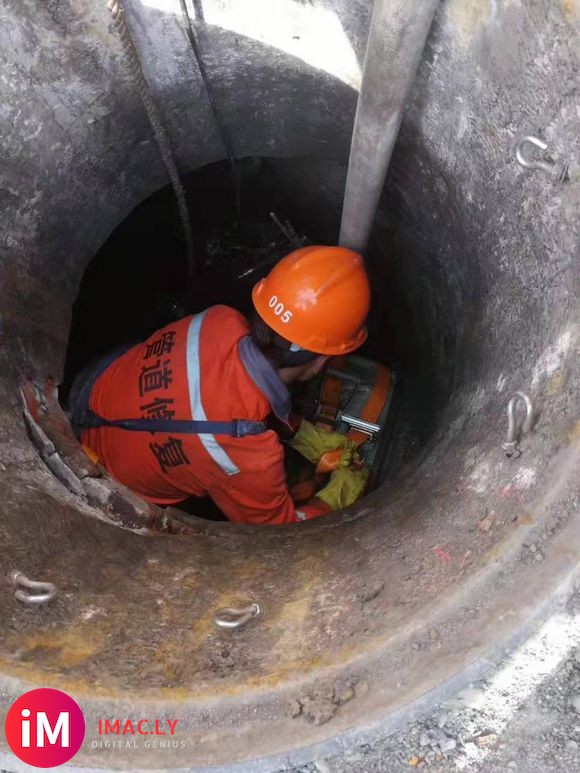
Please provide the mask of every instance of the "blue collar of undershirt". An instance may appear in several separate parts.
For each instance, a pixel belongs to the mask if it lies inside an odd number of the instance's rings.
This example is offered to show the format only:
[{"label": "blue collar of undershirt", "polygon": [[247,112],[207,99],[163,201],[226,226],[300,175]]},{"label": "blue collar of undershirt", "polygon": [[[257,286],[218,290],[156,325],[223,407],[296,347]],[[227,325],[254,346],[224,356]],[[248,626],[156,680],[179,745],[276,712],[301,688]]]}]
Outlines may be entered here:
[{"label": "blue collar of undershirt", "polygon": [[288,424],[291,408],[291,399],[289,391],[275,369],[264,356],[250,336],[245,336],[239,340],[239,353],[243,364],[248,374],[257,386],[269,400],[273,413],[282,421]]}]

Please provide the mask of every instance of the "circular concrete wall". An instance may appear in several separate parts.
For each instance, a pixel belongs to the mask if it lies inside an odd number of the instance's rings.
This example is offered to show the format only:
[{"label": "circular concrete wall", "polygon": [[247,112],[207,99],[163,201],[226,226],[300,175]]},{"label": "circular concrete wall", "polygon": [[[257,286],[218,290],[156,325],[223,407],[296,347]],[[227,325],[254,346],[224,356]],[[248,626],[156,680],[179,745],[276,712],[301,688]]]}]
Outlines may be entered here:
[{"label": "circular concrete wall", "polygon": [[[577,567],[578,445],[578,182],[557,183],[541,171],[525,172],[514,162],[513,142],[531,131],[551,141],[553,156],[579,166],[576,35],[578,18],[575,4],[448,1],[440,9],[399,138],[367,259],[375,296],[370,329],[379,350],[382,337],[394,340],[405,387],[400,410],[412,442],[399,434],[397,473],[358,505],[323,520],[284,529],[263,530],[199,522],[188,536],[166,536],[120,528],[84,498],[70,493],[50,474],[25,432],[18,386],[26,376],[61,378],[71,311],[84,268],[108,235],[141,200],[168,182],[106,9],[91,3],[8,3],[2,32],[4,108],[3,241],[0,269],[0,565],[58,585],[57,601],[34,611],[17,603],[7,582],[0,597],[2,709],[29,686],[52,685],[76,696],[87,716],[87,743],[74,762],[94,768],[171,768],[248,762],[253,770],[308,755],[311,744],[345,742],[388,718],[394,720],[489,663],[565,593]],[[307,193],[331,224],[338,219],[370,3],[280,2],[270,3],[204,2],[200,40],[219,105],[239,156],[300,157],[300,173],[280,173],[291,191]],[[223,157],[176,2],[126,3],[148,80],[164,116],[179,166],[186,173]],[[154,715],[181,719],[180,750],[92,749],[98,718]],[[535,401],[535,425],[521,444],[522,457],[507,459],[502,450],[508,397],[521,388]],[[234,635],[216,631],[211,620],[215,608],[250,601],[262,603],[265,615]],[[317,43],[326,34],[330,43],[326,59]]]}]

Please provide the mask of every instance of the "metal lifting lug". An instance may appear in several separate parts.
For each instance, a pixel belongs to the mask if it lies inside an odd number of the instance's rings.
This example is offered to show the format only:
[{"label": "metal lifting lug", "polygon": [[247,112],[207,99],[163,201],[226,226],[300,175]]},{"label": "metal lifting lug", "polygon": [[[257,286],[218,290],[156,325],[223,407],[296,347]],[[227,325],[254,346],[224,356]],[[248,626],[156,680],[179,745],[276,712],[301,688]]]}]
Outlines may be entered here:
[{"label": "metal lifting lug", "polygon": [[558,182],[567,182],[569,179],[569,164],[559,164],[551,159],[539,157],[530,157],[523,151],[528,145],[541,150],[543,155],[549,151],[549,145],[542,140],[534,136],[528,135],[519,140],[515,147],[515,154],[518,164],[524,168],[529,169],[540,169],[555,177]]},{"label": "metal lifting lug", "polygon": [[[514,456],[519,457],[521,452],[518,446],[519,441],[523,435],[527,434],[532,429],[534,408],[530,397],[525,393],[521,391],[516,391],[510,399],[507,406],[508,427],[506,439],[502,444],[502,448],[508,457]],[[518,402],[523,402],[527,413],[521,423],[516,423],[516,406]]]},{"label": "metal lifting lug", "polygon": [[57,589],[55,585],[49,582],[35,581],[28,578],[20,571],[16,570],[10,573],[9,578],[14,589],[14,595],[17,600],[26,605],[35,607],[49,603],[57,596]]},{"label": "metal lifting lug", "polygon": [[224,607],[219,609],[214,613],[213,620],[216,627],[226,630],[235,630],[247,624],[251,619],[259,616],[262,612],[260,605],[256,603],[253,603],[248,606],[243,608]]}]

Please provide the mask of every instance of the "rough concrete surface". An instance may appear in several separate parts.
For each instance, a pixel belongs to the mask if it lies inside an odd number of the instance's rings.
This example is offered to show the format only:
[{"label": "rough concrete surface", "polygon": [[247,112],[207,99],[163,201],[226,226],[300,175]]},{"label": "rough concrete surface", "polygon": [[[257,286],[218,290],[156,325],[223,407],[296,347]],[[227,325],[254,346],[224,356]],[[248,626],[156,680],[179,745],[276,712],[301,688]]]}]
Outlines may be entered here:
[{"label": "rough concrete surface", "polygon": [[[152,699],[172,713],[177,702],[193,735],[182,765],[247,762],[299,746],[321,743],[407,707],[450,680],[472,662],[496,663],[504,647],[572,573],[577,562],[578,448],[578,182],[559,184],[541,173],[518,168],[512,144],[531,131],[552,142],[556,157],[579,163],[577,4],[547,0],[447,0],[441,3],[395,150],[367,261],[374,291],[368,355],[379,357],[384,341],[398,342],[404,376],[422,383],[422,393],[409,404],[426,441],[396,478],[350,510],[295,529],[254,533],[230,525],[208,524],[190,539],[145,537],[88,517],[89,503],[67,491],[46,469],[25,433],[18,389],[24,376],[59,376],[65,356],[71,307],[83,271],[94,252],[130,210],[167,181],[104,2],[7,0],[0,9],[3,244],[0,249],[0,564],[57,584],[59,601],[36,614],[19,606],[10,593],[0,593],[0,673],[19,693],[21,683],[68,685],[91,717],[101,716],[105,699],[147,712]],[[356,99],[354,80],[368,26],[370,2],[286,1],[208,2],[201,46],[224,120],[240,156],[312,156],[345,166]],[[151,87],[164,115],[181,171],[187,171],[222,157],[180,20],[178,3],[146,0],[126,4]],[[506,401],[516,388],[529,391],[536,407],[534,430],[522,440],[522,457],[507,460],[500,447],[506,431]],[[262,602],[268,614],[224,643],[210,621],[216,607],[255,600]],[[309,722],[304,706],[348,677],[369,687],[341,705],[326,723]],[[101,756],[82,760],[112,769],[161,766],[145,751],[142,757]],[[340,199],[340,173],[320,186],[321,208]],[[457,730],[455,752],[471,741]],[[287,710],[292,700],[304,707],[297,718]]]},{"label": "rough concrete surface", "polygon": [[369,773],[400,773],[417,769],[446,773],[465,771],[469,773],[504,773],[511,770],[523,773],[568,773],[580,769],[580,617],[578,613],[580,595],[575,595],[566,612],[550,619],[540,631],[483,679],[465,688],[426,716],[391,735],[379,735],[372,743],[358,746],[345,754],[319,759],[308,765],[292,769],[293,773],[349,773],[354,770]]}]

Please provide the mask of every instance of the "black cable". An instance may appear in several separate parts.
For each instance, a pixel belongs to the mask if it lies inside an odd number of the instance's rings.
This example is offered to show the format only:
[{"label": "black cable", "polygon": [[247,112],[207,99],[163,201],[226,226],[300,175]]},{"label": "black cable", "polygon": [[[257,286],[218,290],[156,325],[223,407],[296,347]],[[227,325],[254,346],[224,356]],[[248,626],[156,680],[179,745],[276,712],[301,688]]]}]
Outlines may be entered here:
[{"label": "black cable", "polygon": [[346,402],[344,405],[340,406],[341,413],[345,413],[356,395],[359,389],[360,383],[358,380]]},{"label": "black cable", "polygon": [[121,0],[109,0],[107,5],[122,43],[127,61],[129,71],[134,80],[148,118],[161,156],[164,163],[173,188],[183,229],[186,247],[188,279],[192,278],[195,272],[195,259],[193,235],[186,195],[180,176],[167,131],[156,103],[151,94],[148,83],[144,74],[140,58]]}]

